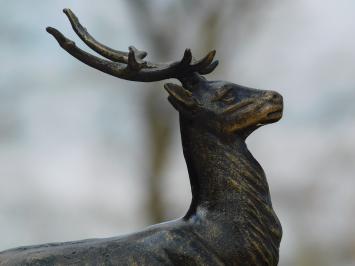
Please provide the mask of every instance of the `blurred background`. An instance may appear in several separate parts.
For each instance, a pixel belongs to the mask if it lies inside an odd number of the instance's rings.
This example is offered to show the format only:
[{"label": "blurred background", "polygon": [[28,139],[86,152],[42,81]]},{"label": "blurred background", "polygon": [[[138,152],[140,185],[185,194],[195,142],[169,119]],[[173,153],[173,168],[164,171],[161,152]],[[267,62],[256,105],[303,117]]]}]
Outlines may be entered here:
[{"label": "blurred background", "polygon": [[284,96],[285,104],[284,118],[278,123],[264,127],[248,138],[249,148],[264,168],[269,181],[274,207],[282,223],[284,232],[280,254],[280,265],[355,265],[355,103],[355,2],[351,0],[301,0],[297,1],[271,0],[264,1],[248,0],[219,1],[207,0],[105,0],[105,5],[100,1],[66,0],[2,1],[0,12],[0,238],[0,250],[23,245],[98,237],[106,237],[132,232],[148,225],[184,215],[191,199],[188,176],[181,148],[177,114],[167,100],[161,83],[145,84],[119,80],[90,68],[69,56],[44,29],[47,25],[55,26],[84,49],[88,50],[74,34],[67,19],[61,11],[65,6],[71,8],[94,37],[111,47],[125,51],[130,44],[149,52],[148,61],[165,61],[180,59],[186,47],[192,48],[195,57],[201,57],[209,50],[215,48],[221,65],[208,78],[226,80],[251,87],[277,90]]}]

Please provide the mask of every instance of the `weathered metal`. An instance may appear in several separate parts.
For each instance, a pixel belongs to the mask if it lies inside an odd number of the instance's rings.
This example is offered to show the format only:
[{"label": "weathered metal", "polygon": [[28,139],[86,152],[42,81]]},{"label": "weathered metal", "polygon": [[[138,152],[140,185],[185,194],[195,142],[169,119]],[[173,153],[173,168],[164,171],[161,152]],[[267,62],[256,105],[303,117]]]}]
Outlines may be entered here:
[{"label": "weathered metal", "polygon": [[183,60],[169,64],[156,64],[142,60],[147,54],[132,47],[128,53],[114,50],[101,44],[91,37],[72,12],[66,8],[65,10],[74,30],[87,45],[109,60],[100,59],[77,48],[74,43],[55,29],[47,28],[48,32],[56,38],[62,48],[81,61],[104,72],[124,79],[147,82],[175,78],[181,81],[181,85],[168,83],[163,86],[169,94],[168,99],[179,113],[182,145],[191,183],[192,201],[189,209],[184,217],[170,222],[151,226],[145,230],[130,235],[103,239],[97,239],[23,247],[0,252],[0,265],[197,265],[277,265],[282,231],[280,223],[272,207],[268,185],[263,169],[248,150],[245,140],[253,131],[264,125],[278,121],[282,117],[283,103],[282,96],[276,92],[249,88],[223,81],[208,81],[202,75],[212,72],[217,65],[217,61],[213,62],[214,52],[210,53],[200,61],[196,61],[192,58],[190,50],[186,50]]}]

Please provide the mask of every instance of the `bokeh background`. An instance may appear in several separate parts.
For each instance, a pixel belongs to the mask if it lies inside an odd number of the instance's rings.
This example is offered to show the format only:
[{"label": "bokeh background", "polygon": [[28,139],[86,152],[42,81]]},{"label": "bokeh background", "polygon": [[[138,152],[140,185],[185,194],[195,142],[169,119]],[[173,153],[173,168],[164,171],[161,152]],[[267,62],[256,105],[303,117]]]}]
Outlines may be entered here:
[{"label": "bokeh background", "polygon": [[284,235],[282,240],[280,265],[355,265],[355,15],[355,0],[269,0],[265,1],[247,0],[220,1],[210,0],[121,0],[87,1],[80,0],[22,1],[1,1],[0,22],[0,250],[22,245],[118,235],[141,229],[150,224],[182,216],[187,209],[191,198],[187,172],[181,149],[177,114],[169,104],[161,83],[147,84],[123,81],[96,71],[75,60],[60,48],[51,36],[44,31],[47,25],[55,26],[82,47],[61,10],[67,6],[77,13],[81,21],[97,39],[111,47],[124,50],[132,44],[149,52],[149,61],[167,61],[180,59],[185,48],[190,47],[197,58],[215,47],[220,65],[209,78],[221,79],[256,88],[276,90],[283,94],[285,102],[284,119],[278,123],[262,128],[248,139],[248,146],[264,168],[270,184],[274,207],[283,225]]}]

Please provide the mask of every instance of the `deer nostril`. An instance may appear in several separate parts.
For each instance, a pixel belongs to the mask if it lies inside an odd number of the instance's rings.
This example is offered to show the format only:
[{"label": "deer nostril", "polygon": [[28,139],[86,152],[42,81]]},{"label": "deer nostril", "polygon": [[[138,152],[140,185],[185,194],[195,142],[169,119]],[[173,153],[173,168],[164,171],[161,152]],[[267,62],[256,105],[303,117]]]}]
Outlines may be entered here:
[{"label": "deer nostril", "polygon": [[277,93],[273,93],[272,98],[274,100],[280,100],[281,99],[281,95]]},{"label": "deer nostril", "polygon": [[281,94],[277,93],[279,92],[273,91],[268,91],[266,94],[266,96],[268,100],[277,101],[282,101],[282,98]]}]

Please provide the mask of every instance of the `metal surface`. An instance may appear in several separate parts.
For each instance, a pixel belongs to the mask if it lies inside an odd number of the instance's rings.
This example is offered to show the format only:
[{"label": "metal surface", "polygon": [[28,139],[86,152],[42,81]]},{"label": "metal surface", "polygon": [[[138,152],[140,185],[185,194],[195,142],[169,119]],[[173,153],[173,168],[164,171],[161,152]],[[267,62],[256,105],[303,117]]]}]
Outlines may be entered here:
[{"label": "metal surface", "polygon": [[282,231],[280,223],[272,207],[268,185],[263,169],[248,150],[244,140],[254,131],[264,125],[278,121],[282,117],[283,103],[281,95],[276,92],[252,89],[224,81],[208,81],[202,75],[212,72],[217,65],[217,61],[213,62],[214,52],[209,53],[204,59],[197,61],[192,58],[190,50],[186,50],[183,60],[169,64],[157,64],[142,60],[147,54],[132,47],[128,53],[117,51],[102,45],[89,35],[72,12],[64,10],[77,34],[88,46],[111,61],[95,57],[77,48],[74,43],[54,28],[46,28],[57,40],[62,48],[81,61],[106,73],[125,79],[137,81],[154,81],[175,78],[181,81],[182,86],[169,83],[164,86],[169,94],[168,99],[179,113],[182,145],[191,183],[192,199],[191,205],[185,216],[177,220],[148,227],[146,230],[126,236],[24,247],[0,252],[0,265],[277,265]]}]

